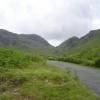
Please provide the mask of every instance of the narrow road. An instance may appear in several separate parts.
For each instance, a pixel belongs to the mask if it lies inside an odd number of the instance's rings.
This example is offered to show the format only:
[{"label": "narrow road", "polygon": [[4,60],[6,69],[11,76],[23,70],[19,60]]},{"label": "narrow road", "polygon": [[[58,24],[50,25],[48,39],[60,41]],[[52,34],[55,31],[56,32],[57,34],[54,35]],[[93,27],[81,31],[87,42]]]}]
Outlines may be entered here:
[{"label": "narrow road", "polygon": [[88,88],[92,89],[99,97],[100,95],[100,70],[98,69],[93,68],[79,65],[65,62],[55,61],[48,61],[48,63],[56,66],[57,67],[64,68],[69,70],[73,73],[78,76],[80,80],[88,86]]}]

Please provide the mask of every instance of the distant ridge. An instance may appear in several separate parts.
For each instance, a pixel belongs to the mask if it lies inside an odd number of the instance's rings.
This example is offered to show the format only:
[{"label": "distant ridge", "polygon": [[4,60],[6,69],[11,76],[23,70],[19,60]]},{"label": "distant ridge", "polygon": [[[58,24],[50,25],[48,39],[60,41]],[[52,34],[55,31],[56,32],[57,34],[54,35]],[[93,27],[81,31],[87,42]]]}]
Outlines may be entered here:
[{"label": "distant ridge", "polygon": [[62,43],[57,47],[56,48],[56,53],[60,54],[64,54],[63,53],[68,51],[76,46],[79,41],[79,38],[74,36],[75,37],[72,37]]},{"label": "distant ridge", "polygon": [[30,51],[39,52],[46,53],[51,52],[51,49],[53,49],[53,46],[52,46],[43,38],[35,34],[18,34],[11,32],[8,31],[3,29],[0,29],[0,47],[13,48],[22,49],[20,50]]},{"label": "distant ridge", "polygon": [[100,29],[96,30],[93,30],[91,31],[87,34],[79,39],[80,38],[76,37],[75,36],[65,41],[60,45],[57,47],[56,48],[55,52],[59,55],[60,55],[73,51],[77,49],[81,49],[79,48],[83,49],[88,47],[95,48],[93,47],[97,48],[95,47],[100,47]]},{"label": "distant ridge", "polygon": [[89,32],[89,33],[84,36],[80,38],[79,38],[75,36],[72,37],[60,44],[59,46],[55,47],[51,46],[45,39],[38,35],[34,34],[18,34],[11,32],[8,31],[3,29],[0,29],[0,47],[9,48],[15,48],[27,51],[35,52],[46,53],[48,56],[48,54],[59,55],[67,54],[67,53],[77,50],[87,48],[87,47],[92,48],[96,48],[100,47],[100,29],[96,30],[93,30]]}]

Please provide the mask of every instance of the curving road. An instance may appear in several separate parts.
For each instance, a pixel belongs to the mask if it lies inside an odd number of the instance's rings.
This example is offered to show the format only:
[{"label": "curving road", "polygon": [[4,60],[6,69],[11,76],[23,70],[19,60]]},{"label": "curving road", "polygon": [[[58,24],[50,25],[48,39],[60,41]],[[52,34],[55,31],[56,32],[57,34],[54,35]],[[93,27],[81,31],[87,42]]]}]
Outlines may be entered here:
[{"label": "curving road", "polygon": [[98,69],[93,68],[80,65],[70,63],[57,61],[48,61],[49,64],[56,65],[56,67],[64,68],[69,70],[73,73],[78,76],[80,80],[88,86],[88,88],[91,88],[96,94],[96,95],[100,96],[100,70]]}]

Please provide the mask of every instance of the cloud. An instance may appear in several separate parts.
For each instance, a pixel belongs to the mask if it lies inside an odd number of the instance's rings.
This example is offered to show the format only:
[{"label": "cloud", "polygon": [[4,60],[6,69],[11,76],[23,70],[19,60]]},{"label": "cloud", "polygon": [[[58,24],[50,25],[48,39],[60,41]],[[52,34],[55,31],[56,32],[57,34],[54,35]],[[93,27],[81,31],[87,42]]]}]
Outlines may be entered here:
[{"label": "cloud", "polygon": [[57,45],[66,39],[70,38],[68,37],[76,36],[80,37],[86,34],[90,30],[100,28],[100,15],[99,11],[100,7],[100,0],[86,0],[88,1],[82,0],[0,0],[0,28],[8,29],[9,30],[18,33],[32,34],[34,33],[40,35],[46,39],[51,43],[54,45]]}]

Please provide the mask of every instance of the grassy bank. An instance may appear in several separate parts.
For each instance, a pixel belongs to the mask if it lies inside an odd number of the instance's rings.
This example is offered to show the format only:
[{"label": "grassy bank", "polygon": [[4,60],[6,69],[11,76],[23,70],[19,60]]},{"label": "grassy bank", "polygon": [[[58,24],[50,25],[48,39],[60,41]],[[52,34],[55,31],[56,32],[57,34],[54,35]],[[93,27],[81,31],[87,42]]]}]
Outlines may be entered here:
[{"label": "grassy bank", "polygon": [[[80,40],[77,45],[72,45],[72,47],[68,49],[63,49],[68,47],[65,45],[65,47],[62,46],[60,49],[61,49],[63,53],[62,54],[60,58],[59,56],[54,58],[53,56],[54,61],[55,59],[58,60],[62,61],[75,63],[84,65],[91,66],[95,67],[100,68],[100,30],[95,30],[93,31],[92,31],[88,34],[80,39]],[[71,41],[68,43],[70,46]]]},{"label": "grassy bank", "polygon": [[60,61],[69,62],[73,63],[80,64],[88,66],[92,66],[98,68],[100,68],[100,48],[99,47],[97,48],[86,48],[81,50],[80,48],[77,52],[77,50],[70,53],[66,55],[66,54],[62,56],[54,57],[49,57],[50,60],[56,60]]},{"label": "grassy bank", "polygon": [[0,52],[0,54],[3,59],[2,61],[0,57],[0,100],[95,100],[97,99],[95,95],[93,95],[93,93],[84,87],[76,77],[72,76],[69,72],[55,67],[51,65],[46,64],[46,60],[44,60],[44,58],[40,56],[36,56],[31,54],[25,53],[19,51],[6,49],[1,49]]}]

